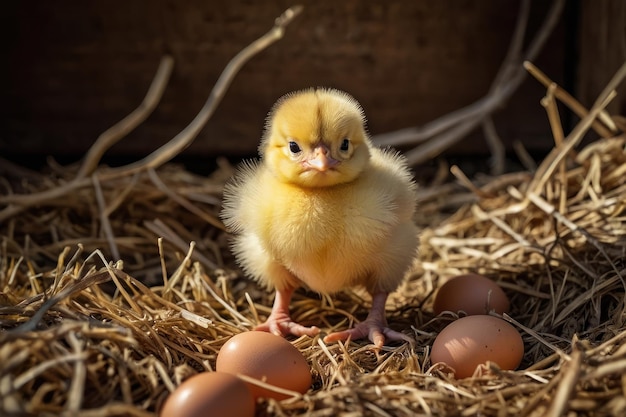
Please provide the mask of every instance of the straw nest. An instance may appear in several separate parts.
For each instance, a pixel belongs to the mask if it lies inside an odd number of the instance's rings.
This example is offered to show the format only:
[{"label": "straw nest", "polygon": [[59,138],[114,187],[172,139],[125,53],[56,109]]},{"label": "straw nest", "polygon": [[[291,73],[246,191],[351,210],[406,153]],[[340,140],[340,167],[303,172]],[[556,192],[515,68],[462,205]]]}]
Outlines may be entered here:
[{"label": "straw nest", "polygon": [[[624,415],[626,411],[626,264],[626,138],[622,118],[608,116],[603,110],[615,86],[610,86],[567,138],[562,136],[554,99],[564,94],[552,84],[544,102],[553,128],[555,148],[534,170],[469,180],[456,168],[452,169],[461,184],[424,186],[420,199],[420,223],[423,227],[419,261],[412,276],[387,304],[391,326],[416,338],[416,345],[388,346],[378,353],[365,341],[325,345],[319,337],[291,339],[310,363],[314,383],[308,393],[282,401],[260,400],[257,416],[397,416],[434,415],[447,416]],[[241,275],[227,249],[227,235],[218,220],[222,186],[233,168],[221,160],[219,169],[207,179],[170,164],[140,170],[99,167],[61,167],[51,163],[46,172],[32,172],[15,166],[2,180],[0,246],[0,415],[154,416],[169,393],[191,374],[214,369],[217,351],[233,335],[250,329],[269,313],[272,296]],[[511,298],[511,312],[503,317],[518,328],[525,342],[525,356],[518,371],[504,371],[491,364],[477,370],[473,377],[457,381],[446,367],[431,363],[429,349],[439,331],[456,317],[448,313],[432,315],[432,294],[448,277],[465,272],[479,272],[497,280]],[[320,325],[324,332],[346,327],[367,315],[369,299],[357,289],[330,298],[300,290],[291,305],[295,320]],[[602,136],[583,147],[579,143],[591,126]]]}]

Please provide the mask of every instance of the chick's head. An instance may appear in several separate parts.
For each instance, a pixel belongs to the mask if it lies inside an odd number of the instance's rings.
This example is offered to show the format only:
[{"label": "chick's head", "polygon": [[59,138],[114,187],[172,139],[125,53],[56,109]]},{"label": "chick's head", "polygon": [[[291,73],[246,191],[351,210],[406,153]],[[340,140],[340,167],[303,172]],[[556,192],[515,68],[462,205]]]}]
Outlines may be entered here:
[{"label": "chick's head", "polygon": [[367,165],[370,155],[370,142],[365,129],[365,119],[362,108],[355,99],[346,93],[332,89],[309,89],[286,95],[277,102],[269,116],[260,151],[263,161],[280,181],[304,187],[326,187],[354,181]]}]

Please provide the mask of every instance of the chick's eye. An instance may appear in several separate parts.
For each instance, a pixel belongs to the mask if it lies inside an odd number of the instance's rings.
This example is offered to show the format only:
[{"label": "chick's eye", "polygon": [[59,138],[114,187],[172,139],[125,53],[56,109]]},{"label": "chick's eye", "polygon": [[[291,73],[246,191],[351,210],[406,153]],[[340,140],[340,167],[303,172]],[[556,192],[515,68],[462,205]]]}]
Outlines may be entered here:
[{"label": "chick's eye", "polygon": [[290,141],[289,144],[289,148],[291,153],[296,154],[301,152],[301,149],[298,144],[294,141]]},{"label": "chick's eye", "polygon": [[350,142],[349,139],[346,138],[345,137],[341,143],[340,148],[341,151],[348,151],[349,149]]}]

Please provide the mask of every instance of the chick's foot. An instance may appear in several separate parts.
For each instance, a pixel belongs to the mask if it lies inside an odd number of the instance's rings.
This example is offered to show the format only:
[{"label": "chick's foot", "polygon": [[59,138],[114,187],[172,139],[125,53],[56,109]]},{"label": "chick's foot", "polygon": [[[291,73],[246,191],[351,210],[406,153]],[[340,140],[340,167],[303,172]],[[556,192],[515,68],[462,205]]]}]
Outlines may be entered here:
[{"label": "chick's foot", "polygon": [[321,330],[315,326],[307,327],[295,322],[291,318],[289,312],[289,305],[294,288],[285,288],[287,289],[277,290],[273,306],[270,315],[264,323],[256,326],[254,330],[261,331],[265,331],[283,337],[288,335],[303,336],[301,335],[313,336],[317,335]]},{"label": "chick's foot", "polygon": [[338,332],[334,332],[329,334],[324,338],[324,342],[329,343],[341,340],[345,340],[349,339],[353,340],[367,338],[375,345],[377,349],[382,348],[386,341],[402,341],[407,342],[413,345],[414,341],[412,338],[404,334],[393,330],[388,327],[385,315],[385,304],[388,294],[380,292],[373,295],[372,307],[366,320],[357,324],[354,328]]},{"label": "chick's foot", "polygon": [[288,335],[303,336],[301,335],[313,336],[317,335],[321,330],[315,326],[308,327],[300,324],[293,321],[288,314],[278,313],[273,312],[263,324],[256,326],[254,330],[261,331],[265,331],[283,337]]},{"label": "chick's foot", "polygon": [[412,343],[414,342],[410,337],[402,333],[393,330],[387,327],[385,323],[368,319],[358,324],[354,328],[338,332],[334,332],[329,334],[324,338],[324,342],[329,343],[341,340],[345,340],[349,339],[353,340],[367,338],[379,349],[382,348],[386,341],[400,341]]}]

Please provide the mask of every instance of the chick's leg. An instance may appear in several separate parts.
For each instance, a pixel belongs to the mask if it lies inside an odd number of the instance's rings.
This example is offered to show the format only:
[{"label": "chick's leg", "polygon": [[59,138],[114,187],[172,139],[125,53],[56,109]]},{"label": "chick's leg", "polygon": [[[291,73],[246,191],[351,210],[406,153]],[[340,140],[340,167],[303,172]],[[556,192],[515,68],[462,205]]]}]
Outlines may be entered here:
[{"label": "chick's leg", "polygon": [[357,324],[354,328],[343,331],[328,334],[323,340],[328,343],[340,340],[369,338],[370,341],[379,349],[383,347],[385,341],[405,341],[413,344],[413,339],[402,333],[393,330],[388,327],[387,321],[385,315],[385,305],[388,295],[386,292],[379,292],[372,295],[372,307],[365,321]]},{"label": "chick's leg", "polygon": [[291,334],[296,336],[300,336],[304,335],[313,336],[319,333],[320,329],[316,326],[308,327],[298,324],[291,319],[289,312],[289,306],[291,298],[295,288],[290,287],[283,289],[276,291],[274,303],[270,315],[264,323],[256,327],[255,330],[269,332],[279,336],[285,336]]}]

